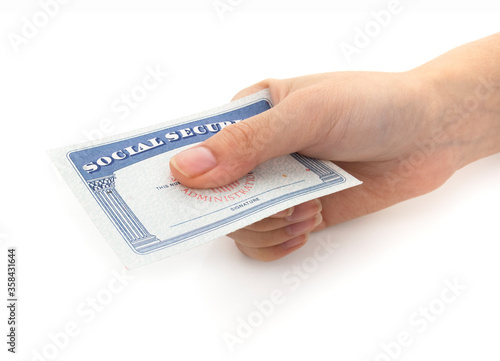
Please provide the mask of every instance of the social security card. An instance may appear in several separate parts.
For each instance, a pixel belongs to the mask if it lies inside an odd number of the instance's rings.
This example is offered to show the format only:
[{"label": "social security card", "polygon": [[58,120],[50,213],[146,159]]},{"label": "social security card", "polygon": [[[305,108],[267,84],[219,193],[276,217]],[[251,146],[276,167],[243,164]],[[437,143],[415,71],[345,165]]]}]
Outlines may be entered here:
[{"label": "social security card", "polygon": [[169,161],[171,157],[221,131],[226,127],[268,110],[273,106],[269,90],[264,90],[221,107],[195,115],[132,132],[82,144],[48,151],[55,165],[93,221],[127,268],[134,268],[181,252],[239,229],[292,206],[357,185],[361,182],[329,161],[313,159],[295,153],[270,160],[260,165],[237,181],[215,189],[191,189],[179,183],[170,172]]}]

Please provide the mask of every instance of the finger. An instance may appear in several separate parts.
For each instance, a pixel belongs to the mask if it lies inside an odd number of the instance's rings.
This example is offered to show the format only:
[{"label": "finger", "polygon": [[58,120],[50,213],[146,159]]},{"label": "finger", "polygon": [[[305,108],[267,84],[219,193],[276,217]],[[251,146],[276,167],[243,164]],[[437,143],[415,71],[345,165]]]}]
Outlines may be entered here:
[{"label": "finger", "polygon": [[234,124],[225,127],[215,135],[203,142],[174,156],[170,162],[170,167],[173,174],[178,181],[186,186],[194,188],[214,188],[228,184],[242,177],[264,161],[300,150],[316,140],[315,131],[304,131],[304,114],[302,114],[303,107],[297,107],[293,96],[287,98],[269,110]]},{"label": "finger", "polygon": [[313,218],[303,221],[291,224],[281,228],[267,232],[257,232],[246,229],[241,229],[228,235],[228,236],[244,246],[258,248],[267,247],[283,243],[297,236],[310,232],[322,222],[322,218],[321,213],[317,213]]},{"label": "finger", "polygon": [[240,91],[235,95],[231,101],[234,101],[257,92],[268,88],[271,96],[272,103],[276,105],[281,102],[292,89],[294,83],[296,83],[299,78],[294,78],[290,79],[280,80],[269,78],[252,85]]},{"label": "finger", "polygon": [[258,232],[265,232],[281,228],[293,223],[295,223],[312,218],[318,213],[322,210],[321,202],[317,199],[299,205],[294,208],[293,213],[283,218],[267,218],[250,225],[244,228],[245,229]]},{"label": "finger", "polygon": [[250,95],[262,90],[263,90],[269,87],[269,82],[270,81],[266,80],[255,84],[240,91],[232,98],[231,102]]},{"label": "finger", "polygon": [[294,207],[292,207],[287,209],[270,216],[269,218],[284,218],[291,215],[293,213],[294,209]]},{"label": "finger", "polygon": [[281,244],[268,247],[257,248],[245,246],[240,243],[236,241],[235,242],[236,245],[241,252],[251,258],[258,260],[267,262],[276,260],[285,256],[289,254],[302,247],[307,242],[309,238],[309,234],[307,233],[291,239]]}]

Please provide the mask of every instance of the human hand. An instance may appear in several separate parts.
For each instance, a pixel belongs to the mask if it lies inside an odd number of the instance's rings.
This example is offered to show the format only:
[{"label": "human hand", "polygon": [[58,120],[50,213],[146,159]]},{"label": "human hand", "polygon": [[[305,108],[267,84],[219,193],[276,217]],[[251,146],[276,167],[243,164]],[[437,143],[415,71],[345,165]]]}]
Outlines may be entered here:
[{"label": "human hand", "polygon": [[[283,80],[265,80],[238,93],[234,100],[269,87],[275,106],[268,111],[228,127],[204,142],[175,156],[171,161],[172,173],[182,184],[195,188],[210,188],[225,185],[241,177],[266,160],[295,152],[311,157],[330,160],[361,180],[364,184],[289,209],[230,234],[242,252],[253,258],[266,261],[280,258],[304,245],[311,232],[379,210],[399,202],[428,192],[440,186],[459,168],[467,163],[457,144],[466,138],[444,120],[451,109],[464,98],[454,97],[456,88],[447,87],[436,74],[440,64],[449,62],[450,54],[439,61],[405,73],[345,72],[313,75]],[[460,84],[465,98],[474,83],[467,78]],[[488,98],[477,112],[478,117],[491,108],[492,99]]]}]

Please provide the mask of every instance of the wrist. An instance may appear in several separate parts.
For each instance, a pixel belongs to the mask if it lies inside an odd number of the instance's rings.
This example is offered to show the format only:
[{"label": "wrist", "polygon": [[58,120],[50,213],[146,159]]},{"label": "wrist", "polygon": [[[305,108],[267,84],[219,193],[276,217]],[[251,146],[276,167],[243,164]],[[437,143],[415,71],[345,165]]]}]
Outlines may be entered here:
[{"label": "wrist", "polygon": [[492,75],[476,74],[472,76],[463,77],[459,74],[449,71],[438,72],[434,71],[424,72],[419,71],[419,76],[425,79],[421,90],[425,92],[423,105],[427,108],[427,120],[431,131],[428,135],[436,150],[447,154],[448,166],[455,171],[481,158],[500,152],[500,78],[495,79]]},{"label": "wrist", "polygon": [[490,75],[476,74],[465,79],[456,79],[458,75],[443,73],[436,82],[442,110],[437,120],[441,123],[440,127],[448,140],[447,144],[454,155],[455,169],[457,170],[472,162],[500,151],[500,83]]},{"label": "wrist", "polygon": [[430,114],[433,119],[433,127],[441,133],[440,145],[447,149],[453,162],[452,167],[456,170],[472,162],[487,156],[500,152],[500,64],[495,60],[500,54],[500,49],[491,45],[499,43],[500,35],[496,35],[455,49],[432,61],[414,70],[418,75],[424,79],[424,88],[429,96],[433,98]]}]

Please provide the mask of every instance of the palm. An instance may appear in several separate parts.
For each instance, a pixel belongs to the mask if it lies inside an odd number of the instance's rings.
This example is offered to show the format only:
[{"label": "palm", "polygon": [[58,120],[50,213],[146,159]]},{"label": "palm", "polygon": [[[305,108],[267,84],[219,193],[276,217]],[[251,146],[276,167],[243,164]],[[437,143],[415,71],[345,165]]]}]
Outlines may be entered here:
[{"label": "palm", "polygon": [[431,157],[424,157],[417,163],[411,155],[387,161],[355,162],[334,162],[339,166],[362,181],[362,185],[355,187],[321,198],[323,222],[314,230],[319,231],[329,226],[344,222],[388,207],[401,201],[427,193],[437,188],[445,182],[453,173],[450,169],[443,167],[449,154],[443,151],[434,153]]}]

